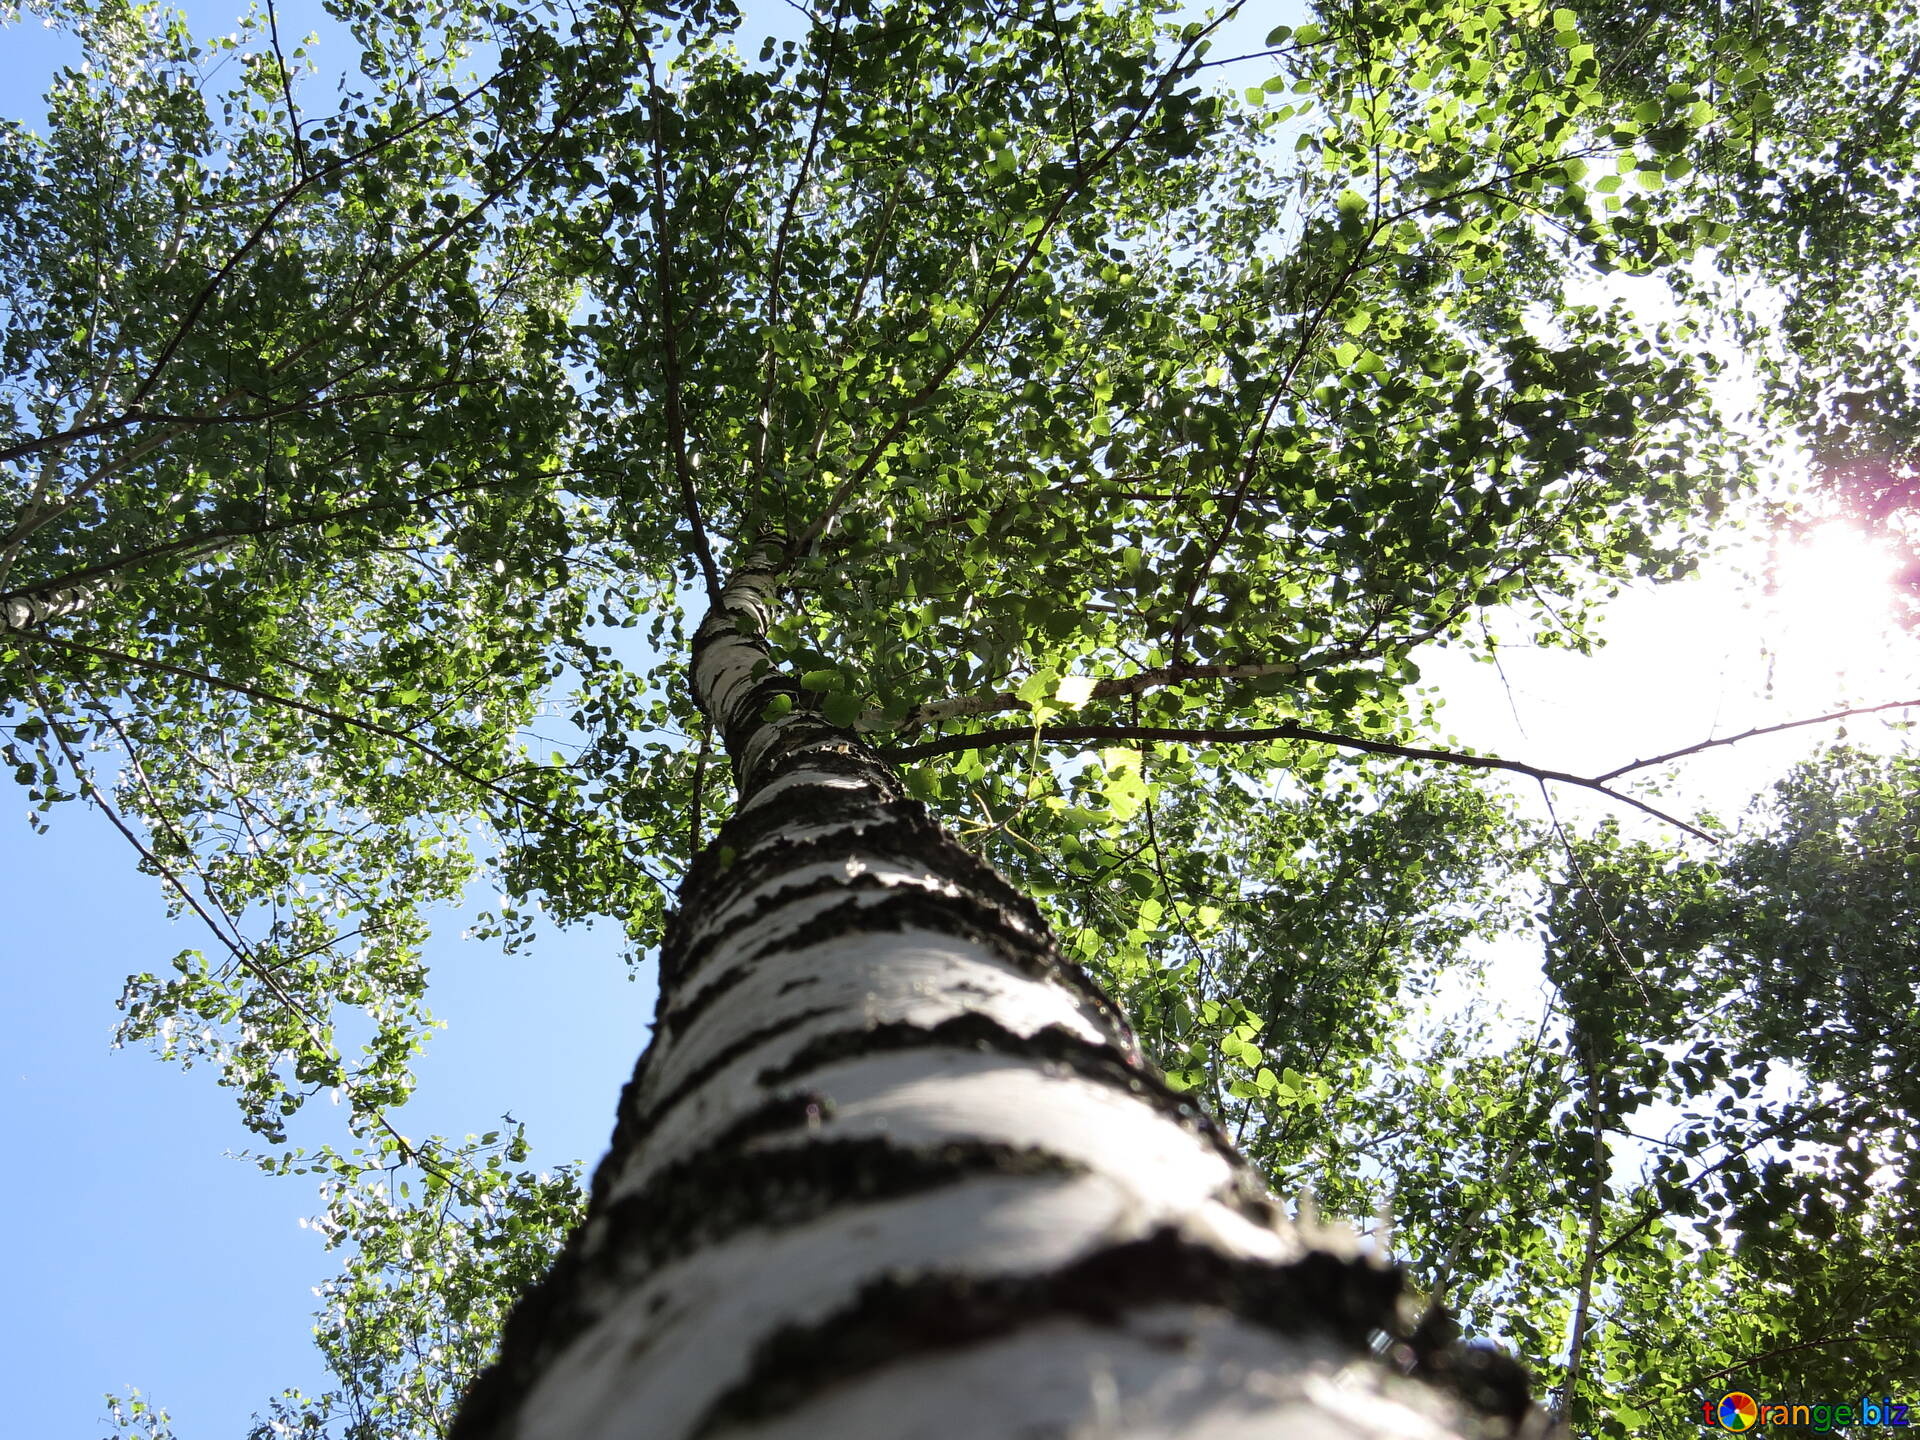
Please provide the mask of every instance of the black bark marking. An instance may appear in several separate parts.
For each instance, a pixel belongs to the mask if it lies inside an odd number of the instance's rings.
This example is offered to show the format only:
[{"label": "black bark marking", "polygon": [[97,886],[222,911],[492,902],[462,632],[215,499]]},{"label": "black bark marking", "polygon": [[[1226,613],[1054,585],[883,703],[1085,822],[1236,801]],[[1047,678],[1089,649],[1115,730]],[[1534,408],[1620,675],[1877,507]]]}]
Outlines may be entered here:
[{"label": "black bark marking", "polygon": [[[954,895],[870,873],[831,874],[770,894],[763,905],[740,919],[737,930],[698,947],[701,961],[722,938],[732,938],[784,908],[824,896],[841,896],[837,902],[792,928],[777,932],[740,956],[713,984],[731,986],[740,972],[752,972],[765,962],[778,963],[782,955],[878,933],[918,930],[969,942],[996,956],[1017,974],[1037,983],[1059,982],[1085,1009],[1090,998],[1072,981],[1044,936],[1036,937],[1007,926],[1004,912],[964,894]],[[668,1010],[667,1027],[684,1034],[691,1018],[709,1003],[704,989],[685,1006]],[[1107,1018],[1097,1009],[1094,1019]]]},{"label": "black bark marking", "polygon": [[794,1095],[774,1100],[729,1127],[709,1149],[670,1166],[638,1193],[606,1206],[596,1201],[592,1226],[577,1230],[549,1275],[526,1294],[507,1319],[497,1360],[476,1378],[462,1405],[448,1440],[482,1440],[507,1423],[556,1357],[601,1317],[581,1296],[612,1285],[624,1291],[661,1265],[754,1227],[787,1229],[841,1209],[922,1193],[986,1175],[1062,1180],[1085,1173],[1083,1166],[1041,1150],[975,1142],[904,1148],[881,1139],[827,1142],[757,1152],[744,1162],[738,1149],[755,1138],[816,1123],[831,1107],[820,1096]]},{"label": "black bark marking", "polygon": [[[820,794],[805,787],[784,791],[752,809],[734,813],[689,870],[681,895],[683,912],[707,913],[791,868],[798,861],[782,858],[789,855],[817,858],[859,852],[878,830],[883,834],[906,818],[900,813],[906,802],[841,790],[835,794],[833,816],[823,818]],[[848,827],[810,840],[787,839],[794,828],[826,818]]]},{"label": "black bark marking", "polygon": [[661,1004],[656,1005],[655,1033],[658,1038],[673,1033],[684,1033],[707,1008],[735,988],[752,974],[754,967],[743,965],[734,967],[717,977],[699,990],[688,1000],[671,1009]]},{"label": "black bark marking", "polygon": [[[793,1058],[761,1071],[758,1082],[770,1089],[840,1061],[890,1052],[932,1048],[984,1051],[1016,1058],[1061,1065],[1077,1075],[1131,1095],[1174,1122],[1205,1137],[1237,1173],[1244,1164],[1209,1116],[1150,1070],[1132,1062],[1114,1045],[1089,1042],[1056,1025],[1023,1037],[984,1015],[968,1012],[927,1028],[906,1022],[885,1022],[865,1028],[828,1033],[808,1042]],[[1271,1223],[1271,1213],[1248,1216]]]},{"label": "black bark marking", "polygon": [[778,671],[773,671],[751,683],[736,700],[731,714],[721,718],[727,750],[734,753],[734,766],[738,780],[739,753],[746,739],[768,723],[761,718],[770,704],[783,696],[793,701],[795,709],[799,709],[802,693],[796,682]]},{"label": "black bark marking", "polygon": [[[917,857],[885,854],[871,846],[863,846],[856,852],[837,847],[782,857],[790,862],[779,867],[782,873],[798,873],[801,869],[822,863],[832,867],[828,872],[779,886],[774,875],[760,881],[761,894],[750,907],[723,926],[687,941],[674,958],[682,986],[700,974],[716,946],[735,937],[795,903],[825,895],[862,890],[870,893],[878,889],[923,889],[909,881],[883,880],[869,868],[878,865],[904,867],[911,873],[925,871]],[[786,934],[778,934],[770,941],[763,941],[748,957],[748,961],[779,948],[796,948]],[[671,1023],[679,1023],[680,1007],[668,1012]],[[815,849],[799,841],[794,851]],[[854,862],[856,873],[846,873],[846,862]],[[927,875],[937,885],[941,877]]]},{"label": "black bark marking", "polygon": [[[1041,912],[991,867],[948,840],[917,801],[874,808],[876,822],[856,833],[738,847],[731,868],[721,876],[689,878],[680,915],[707,913],[804,866],[848,860],[891,863],[954,886],[959,896],[897,886],[901,898],[862,911],[913,906],[919,913],[914,926],[974,939],[1005,955],[1027,973],[1055,978],[1070,986],[1122,1045],[1134,1045],[1131,1029],[1120,1010],[1082,967],[1064,958]],[[692,978],[727,932],[719,931],[695,937],[687,924],[677,922],[661,950],[662,995]],[[744,927],[793,901],[838,887],[854,890],[885,883],[868,874],[851,877],[828,874],[804,885],[772,890],[735,923]],[[804,928],[762,948],[758,955],[834,937],[823,914]],[[695,867],[731,843],[732,821]],[[896,922],[860,923],[860,930],[905,928]],[[671,1017],[673,1006],[667,1001],[663,1013]]]},{"label": "black bark marking", "polygon": [[[1039,907],[988,863],[952,840],[920,802],[903,796],[889,769],[849,732],[834,732],[849,749],[809,749],[791,757],[792,766],[865,782],[867,794],[838,788],[831,793],[832,818],[873,823],[807,840],[783,840],[795,826],[822,818],[822,795],[811,787],[797,787],[733,816],[690,869],[681,892],[680,916],[704,914],[804,864],[884,854],[946,881],[972,896],[977,907],[1003,911],[998,928],[1017,936],[1023,928],[1037,938],[1053,969],[1081,994],[1110,1027],[1132,1044],[1131,1030],[1121,1012],[1082,967],[1063,956]],[[661,949],[662,990],[689,978],[716,937],[695,941],[678,925]],[[769,760],[761,788],[779,778],[783,767]]]},{"label": "black bark marking", "polygon": [[814,710],[804,709],[781,723],[773,741],[766,744],[757,762],[759,775],[746,777],[743,787],[758,791],[780,775],[796,769],[815,768],[858,780],[892,799],[904,793],[896,772],[854,733],[831,725]]},{"label": "black bark marking", "polygon": [[1504,1421],[1506,1435],[1518,1435],[1533,1408],[1533,1379],[1523,1363],[1508,1353],[1481,1345],[1455,1343],[1418,1357],[1408,1372],[1451,1392],[1473,1410]]},{"label": "black bark marking", "polygon": [[[822,818],[822,795],[814,787],[798,786],[735,814],[690,869],[681,894],[683,911],[707,910],[721,899],[707,892],[714,886],[745,889],[795,863],[777,859],[778,854],[842,850],[855,853],[866,847],[894,849],[948,879],[980,889],[1039,930],[1046,924],[1033,902],[984,861],[952,840],[919,801],[904,797],[882,765],[865,755],[818,750],[796,756],[794,766],[863,782],[868,793],[839,788],[830,792],[832,820],[857,822],[870,819],[875,827],[797,842],[783,840],[790,829]],[[733,859],[723,865],[720,850],[732,850]],[[756,854],[765,848],[776,852],[769,857]],[[782,778],[775,772],[766,783]]]},{"label": "black bark marking", "polygon": [[[1084,1165],[1039,1149],[968,1139],[924,1147],[903,1147],[883,1137],[829,1139],[739,1153],[745,1139],[731,1137],[666,1168],[640,1191],[612,1203],[604,1213],[604,1238],[593,1263],[608,1267],[624,1286],[687,1254],[722,1242],[748,1228],[782,1230],[807,1223],[840,1208],[921,1193],[982,1175],[1065,1178],[1087,1173]],[[783,1124],[770,1121],[750,1138],[816,1123],[831,1110],[830,1103],[784,1106],[800,1116]]]},{"label": "black bark marking", "polygon": [[659,1097],[642,1113],[635,1113],[622,1158],[654,1131],[664,1117],[698,1090],[716,1074],[754,1049],[789,1032],[806,1021],[839,1012],[841,1007],[823,1006],[807,1008],[779,1018],[744,1034],[721,1051],[696,1066],[674,1086]]},{"label": "black bark marking", "polygon": [[908,1356],[948,1351],[1009,1334],[1054,1316],[1076,1316],[1100,1325],[1116,1325],[1132,1310],[1167,1303],[1209,1305],[1281,1334],[1323,1334],[1363,1354],[1376,1333],[1395,1333],[1402,1280],[1399,1270],[1315,1251],[1286,1266],[1235,1258],[1162,1229],[1143,1239],[1103,1248],[1056,1271],[1032,1275],[976,1276],[946,1272],[872,1280],[849,1305],[813,1324],[787,1326],[761,1342],[746,1374],[717,1398],[691,1432],[695,1440],[728,1427],[787,1414],[835,1383],[875,1371]]}]

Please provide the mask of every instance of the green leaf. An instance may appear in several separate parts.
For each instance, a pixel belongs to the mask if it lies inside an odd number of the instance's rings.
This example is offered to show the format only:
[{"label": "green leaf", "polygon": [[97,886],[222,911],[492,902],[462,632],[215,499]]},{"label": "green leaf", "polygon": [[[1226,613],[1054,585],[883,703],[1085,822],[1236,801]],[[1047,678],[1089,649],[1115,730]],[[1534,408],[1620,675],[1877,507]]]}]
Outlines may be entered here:
[{"label": "green leaf", "polygon": [[1068,676],[1060,678],[1053,697],[1068,709],[1078,708],[1092,698],[1096,680],[1089,676]]},{"label": "green leaf", "polygon": [[822,704],[822,712],[832,724],[845,728],[852,727],[862,714],[863,707],[858,697],[844,691],[837,691],[826,696]]}]

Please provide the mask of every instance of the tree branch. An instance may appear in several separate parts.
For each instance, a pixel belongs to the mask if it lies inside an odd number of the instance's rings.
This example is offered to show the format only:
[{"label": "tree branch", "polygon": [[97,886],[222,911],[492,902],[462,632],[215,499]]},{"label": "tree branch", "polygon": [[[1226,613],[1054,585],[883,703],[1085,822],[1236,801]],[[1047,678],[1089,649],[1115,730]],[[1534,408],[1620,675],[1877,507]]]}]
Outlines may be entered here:
[{"label": "tree branch", "polygon": [[[1858,1099],[1855,1095],[1845,1094],[1805,1109],[1796,1115],[1784,1117],[1723,1158],[1701,1169],[1685,1181],[1685,1188],[1690,1189],[1790,1128],[1802,1124],[1823,1113],[1838,1108],[1843,1101]],[[1667,1213],[1659,1204],[1645,1207],[1639,1218],[1625,1227],[1600,1249],[1599,1258],[1603,1259]],[[1863,1102],[1857,1111],[1846,1119],[1849,1125],[1870,1113],[1871,1107]]]},{"label": "tree branch", "polygon": [[392,740],[416,750],[455,775],[487,791],[516,807],[524,805],[553,819],[560,819],[543,807],[470,770],[445,753],[406,732],[322,706],[192,668],[138,656],[66,638],[35,632],[26,632],[37,643],[72,650],[147,671],[186,679],[263,703],[281,707]]},{"label": "tree branch", "polygon": [[1595,778],[1600,781],[1608,781],[1629,773],[1714,748],[1732,745],[1758,736],[1890,710],[1920,706],[1920,698],[1842,710],[1810,718],[1753,728],[1735,735],[1709,740],[1620,766]]},{"label": "tree branch", "polygon": [[1069,204],[1085,192],[1091,183],[1131,141],[1180,77],[1191,72],[1190,57],[1200,43],[1239,12],[1243,5],[1234,3],[1192,34],[1169,64],[1150,102],[1136,111],[1113,142],[1075,177],[1075,183],[1063,189],[1045,213],[1004,283],[981,311],[979,318],[945,361],[921,387],[898,403],[893,421],[831,494],[819,514],[791,540],[787,552],[788,560],[801,554],[824,533],[847,499],[872,473],[910,424],[913,416],[933,399],[999,317],[1060,224]]},{"label": "tree branch", "polygon": [[101,792],[63,734],[54,708],[36,678],[28,677],[27,683],[79,786],[156,875],[163,878],[243,967],[256,976],[308,1030],[308,1040],[330,1059],[338,1061],[337,1053],[311,1028],[319,1023],[316,1017],[289,994],[274,975],[252,953],[236,929],[229,935],[179,876],[130,827]]},{"label": "tree branch", "polygon": [[1698,1386],[1710,1380],[1756,1365],[1760,1362],[1779,1356],[1851,1341],[1867,1343],[1903,1343],[1900,1336],[1865,1336],[1846,1333],[1828,1336],[1742,1357],[1728,1366],[1695,1377],[1691,1385]]},{"label": "tree branch", "polygon": [[294,155],[297,175],[304,175],[309,165],[300,116],[294,99],[291,72],[282,49],[274,0],[265,0],[271,43],[278,69],[282,92],[288,115],[291,143]]},{"label": "tree branch", "polygon": [[449,102],[445,107],[314,170],[309,171],[279,196],[222,266],[208,280],[187,307],[166,344],[130,398],[129,408],[137,407],[158,385],[162,374],[208,304],[246,256],[263,242],[280,216],[309,187],[327,177],[340,172],[459,109],[498,80],[505,72],[504,68]]},{"label": "tree branch", "polygon": [[[28,683],[45,720],[79,785],[147,864],[170,885],[242,967],[255,976],[303,1027],[309,1044],[336,1066],[342,1065],[338,1048],[324,1037],[322,1021],[285,989],[273,972],[255,956],[233,920],[208,889],[208,899],[227,921],[228,930],[223,930],[206,908],[169,866],[132,830],[99,790],[60,731],[53,709],[37,681],[29,677]],[[438,1170],[438,1164],[417,1148],[389,1122],[383,1107],[362,1112],[395,1140],[402,1154],[428,1170]],[[128,737],[117,719],[103,711],[125,747],[128,760],[151,802],[158,804]],[[440,1171],[447,1182],[470,1200],[474,1199],[451,1173]],[[354,1085],[338,1071],[341,1087],[351,1093]],[[204,872],[199,875],[203,885],[207,884]]]},{"label": "tree branch", "polygon": [[771,405],[778,372],[778,355],[773,339],[780,320],[780,299],[786,249],[800,196],[810,175],[817,149],[832,80],[843,16],[837,9],[833,27],[828,37],[817,96],[801,163],[787,195],[770,262],[766,314],[767,340],[751,458],[751,478],[756,483],[765,476],[771,436]]},{"label": "tree branch", "polygon": [[1597,779],[1496,757],[1347,736],[1286,722],[1278,726],[1259,728],[1195,728],[1112,725],[1048,725],[1004,728],[943,737],[906,746],[883,748],[878,753],[894,763],[1010,743],[1032,743],[1036,737],[1047,742],[1137,741],[1209,744],[1240,744],[1279,740],[1302,741],[1369,753],[1515,773],[1588,789],[1640,810],[1709,843],[1718,844],[1715,836],[1634,797],[1612,789]]},{"label": "tree branch", "polygon": [[[452,377],[412,386],[402,386],[331,396],[314,396],[265,409],[234,413],[181,413],[149,410],[139,405],[129,405],[112,419],[79,425],[0,450],[0,463],[99,435],[144,424],[166,424],[184,429],[258,422],[371,400],[405,397],[463,385],[471,386],[490,382]],[[235,392],[229,400],[244,392]]]},{"label": "tree branch", "polygon": [[[481,216],[526,175],[566,130],[573,111],[556,113],[544,141],[507,177],[481,194],[464,213],[454,218],[380,281],[364,298],[315,326],[315,338],[296,347],[272,366],[267,374],[278,376],[331,339],[333,335],[367,310]],[[182,433],[177,425],[102,466],[73,487],[62,502],[20,520],[0,542],[0,553],[8,552],[44,526],[69,511],[96,488]],[[418,123],[312,173],[279,200],[246,243],[210,283],[193,310],[195,317],[244,251],[259,242],[268,226],[301,187],[439,118],[494,83],[504,70]],[[131,399],[129,408],[137,410],[163,365],[184,338],[187,330],[178,327],[152,374]],[[223,409],[248,392],[237,386],[215,400],[213,410]]]},{"label": "tree branch", "polygon": [[652,124],[651,133],[652,207],[664,374],[663,412],[676,476],[696,558],[703,576],[710,603],[717,604],[724,584],[704,526],[687,446],[682,377],[676,327],[672,265],[673,235],[669,214],[662,116],[666,95],[659,85],[651,50],[629,23],[625,28],[642,55],[647,71]]},{"label": "tree branch", "polygon": [[1268,399],[1255,430],[1238,457],[1239,473],[1230,501],[1223,511],[1219,528],[1194,573],[1168,640],[1167,651],[1178,665],[1188,629],[1213,566],[1229,536],[1236,531],[1245,502],[1256,477],[1259,457],[1264,447],[1280,403],[1291,391],[1295,377],[1313,349],[1315,336],[1331,308],[1360,269],[1382,227],[1377,219],[1306,323],[1293,356]]},{"label": "tree branch", "polygon": [[15,600],[35,604],[54,599],[63,589],[85,586],[106,577],[116,577],[139,564],[172,556],[193,555],[221,547],[230,542],[391,510],[424,507],[437,500],[516,483],[519,477],[480,480],[394,501],[374,502],[332,510],[312,512],[249,526],[235,526],[212,530],[127,553],[110,563],[91,566],[46,579],[34,585],[0,595],[0,630],[25,627],[5,624],[6,607]]},{"label": "tree branch", "polygon": [[[467,768],[443,752],[404,731],[240,682],[183,666],[137,656],[38,631],[26,631],[25,636],[36,643],[58,647],[161,674],[177,676],[258,701],[347,726],[401,743],[428,757],[454,775],[498,797],[516,810],[523,808],[569,830],[580,831],[587,827],[528,797],[516,794],[495,780]],[[664,891],[668,888],[665,881],[639,855],[632,862]]]},{"label": "tree branch", "polygon": [[[1298,674],[1303,667],[1294,662],[1250,662],[1233,664],[1195,664],[1154,667],[1126,676],[1096,681],[1089,699],[1097,700],[1136,695],[1166,685],[1201,679],[1247,679]],[[896,729],[903,732],[957,718],[1024,709],[1027,703],[1009,691],[929,702],[918,706],[896,725],[877,710],[862,716],[856,728],[868,731]]]},{"label": "tree branch", "polygon": [[50,621],[86,611],[103,593],[119,588],[118,577],[111,577],[72,585],[52,585],[0,595],[0,635],[33,629]]}]

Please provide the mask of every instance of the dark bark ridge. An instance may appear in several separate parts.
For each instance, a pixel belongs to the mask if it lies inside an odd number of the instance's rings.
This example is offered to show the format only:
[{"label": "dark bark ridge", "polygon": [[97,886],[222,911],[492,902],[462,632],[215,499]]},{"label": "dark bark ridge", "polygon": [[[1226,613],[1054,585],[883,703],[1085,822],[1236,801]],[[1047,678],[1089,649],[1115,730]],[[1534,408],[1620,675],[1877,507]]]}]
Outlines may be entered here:
[{"label": "dark bark ridge", "polygon": [[973,1344],[1064,1314],[1106,1326],[1117,1325],[1129,1312],[1174,1302],[1219,1308],[1282,1334],[1324,1333],[1357,1350],[1367,1345],[1392,1310],[1401,1285],[1397,1271],[1344,1262],[1326,1252],[1311,1252],[1293,1266],[1273,1267],[1237,1262],[1164,1228],[1143,1239],[1099,1249],[1065,1269],[1046,1274],[984,1277],[953,1274],[884,1277],[864,1287],[852,1303],[813,1326],[783,1328],[760,1346],[750,1372],[721,1395],[693,1433],[698,1440],[733,1425],[760,1420],[794,1409],[827,1386],[914,1354]]},{"label": "dark bark ridge", "polygon": [[929,1028],[894,1022],[826,1034],[812,1041],[794,1059],[760,1072],[760,1083],[772,1088],[845,1059],[893,1051],[934,1047],[978,1051],[1043,1061],[1146,1102],[1174,1122],[1205,1137],[1229,1163],[1240,1165],[1239,1157],[1214,1122],[1188,1097],[1170,1087],[1150,1065],[1131,1061],[1113,1046],[1092,1044],[1058,1027],[1049,1027],[1023,1037],[982,1015],[967,1013]]}]

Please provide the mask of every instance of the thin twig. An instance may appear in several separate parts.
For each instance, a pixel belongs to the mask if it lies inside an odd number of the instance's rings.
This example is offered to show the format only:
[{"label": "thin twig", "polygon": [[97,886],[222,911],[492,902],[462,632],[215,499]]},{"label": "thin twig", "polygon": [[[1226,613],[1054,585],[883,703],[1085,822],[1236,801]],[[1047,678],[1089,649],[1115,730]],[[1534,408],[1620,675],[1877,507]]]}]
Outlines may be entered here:
[{"label": "thin twig", "polygon": [[831,87],[843,14],[836,11],[833,27],[827,38],[819,87],[802,160],[786,198],[770,261],[766,313],[767,336],[761,390],[756,411],[756,428],[751,453],[751,478],[756,483],[765,476],[771,437],[771,406],[778,373],[778,351],[774,340],[780,321],[780,299],[786,250],[801,195],[812,170]]},{"label": "thin twig", "polygon": [[443,752],[403,731],[312,703],[192,668],[137,656],[67,638],[25,631],[38,644],[52,645],[152,672],[190,680],[261,702],[352,727],[406,745],[458,776],[490,792],[514,806],[527,805],[556,819],[538,805],[512,793],[499,784],[468,769]]},{"label": "thin twig", "polygon": [[1746,1356],[1720,1369],[1695,1377],[1690,1388],[1699,1386],[1710,1380],[1752,1367],[1763,1361],[1783,1355],[1846,1342],[1909,1344],[1911,1336],[1863,1336],[1849,1333],[1828,1336]]},{"label": "thin twig", "polygon": [[441,499],[518,483],[523,477],[478,480],[419,495],[322,511],[313,511],[251,526],[232,526],[203,532],[117,556],[114,560],[43,579],[33,585],[0,594],[0,607],[10,600],[32,598],[108,576],[117,576],[140,564],[169,557],[192,556],[224,547],[227,543],[391,510],[424,508]]},{"label": "thin twig", "polygon": [[[379,282],[365,297],[315,329],[314,338],[295,347],[268,370],[270,376],[281,375],[356,319],[481,216],[525,176],[567,130],[573,114],[571,108],[555,115],[545,139],[511,174],[486,192]],[[496,81],[503,70],[420,122],[313,173],[280,198],[242,246],[203,289],[142,384],[129,400],[129,408],[137,410],[186,334],[186,329],[246,252],[259,243],[273,221],[303,187],[447,113]],[[71,509],[103,483],[184,432],[176,426],[134,446],[129,452],[107,463],[76,485],[62,502],[16,524],[0,542],[0,548],[12,547]],[[252,391],[237,385],[213,401],[213,410],[221,410]],[[27,442],[30,449],[43,448],[43,441]]]},{"label": "thin twig", "polygon": [[1920,698],[1852,708],[1810,718],[1753,728],[1735,735],[1705,741],[1623,765],[1594,778],[1601,781],[1614,779],[1637,770],[1651,767],[1713,748],[1730,745],[1763,735],[1885,711],[1920,706]]},{"label": "thin twig", "polygon": [[1577,880],[1592,902],[1596,921],[1614,958],[1639,988],[1642,999],[1651,1009],[1655,999],[1639,970],[1632,962],[1601,905],[1600,897],[1559,817],[1544,781],[1540,781],[1540,791],[1552,825]]},{"label": "thin twig", "polygon": [[274,0],[266,0],[271,44],[278,67],[282,91],[288,115],[297,175],[304,175],[309,167],[309,163],[302,130],[302,123],[294,99],[291,73],[282,49]]},{"label": "thin twig", "polygon": [[931,402],[1002,313],[1063,220],[1067,208],[1136,135],[1178,79],[1191,72],[1190,54],[1207,36],[1234,17],[1243,6],[1236,3],[1195,31],[1169,63],[1149,101],[1133,114],[1110,145],[1054,199],[997,293],[984,305],[974,325],[927,381],[897,404],[892,422],[832,493],[818,515],[792,539],[787,552],[789,559],[802,554],[824,533],[849,497],[870,477],[919,410]]}]

